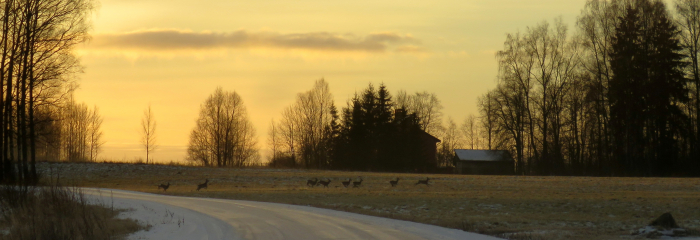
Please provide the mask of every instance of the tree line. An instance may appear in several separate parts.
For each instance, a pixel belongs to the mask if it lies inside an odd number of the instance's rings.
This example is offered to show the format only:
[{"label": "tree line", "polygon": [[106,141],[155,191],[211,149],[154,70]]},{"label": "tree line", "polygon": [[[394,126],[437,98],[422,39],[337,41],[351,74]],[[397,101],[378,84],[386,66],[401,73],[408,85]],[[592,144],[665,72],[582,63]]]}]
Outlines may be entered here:
[{"label": "tree line", "polygon": [[94,8],[94,2],[90,0],[0,0],[0,53],[0,120],[2,127],[0,127],[0,182],[31,184],[37,181],[35,162],[39,159],[58,156],[69,159],[94,159],[100,145],[100,133],[98,129],[101,121],[96,109],[90,110],[84,105],[74,103],[69,96],[75,87],[74,76],[82,70],[72,50],[75,45],[87,40],[88,20],[89,15]]},{"label": "tree line", "polygon": [[362,93],[355,96],[340,112],[333,106],[327,84],[322,79],[308,92],[299,94],[295,103],[284,111],[280,120],[271,122],[268,142],[272,149],[271,165],[366,170],[408,170],[392,158],[401,158],[404,165],[412,160],[400,155],[414,149],[410,144],[397,141],[411,138],[393,138],[403,133],[397,122],[397,113],[414,116],[412,120],[417,128],[439,138],[436,167],[452,167],[455,148],[488,149],[501,149],[510,151],[515,160],[517,174],[552,175],[663,176],[700,174],[700,69],[697,58],[700,46],[700,0],[676,0],[673,15],[661,0],[589,0],[577,21],[575,34],[569,34],[569,29],[559,18],[551,22],[543,22],[522,32],[507,34],[503,50],[497,52],[498,74],[496,87],[478,98],[479,115],[470,115],[459,125],[450,118],[443,122],[440,103],[435,95],[424,92],[409,96],[400,91],[393,100],[384,86],[375,91],[371,85]]},{"label": "tree line", "polygon": [[394,99],[385,85],[381,84],[377,89],[371,84],[364,90],[357,94],[339,111],[335,105],[327,82],[323,79],[316,81],[311,90],[298,94],[295,103],[285,109],[279,121],[272,121],[268,135],[268,144],[271,150],[269,165],[275,167],[289,167],[356,170],[425,172],[437,170],[437,163],[425,159],[435,159],[435,153],[425,147],[423,138],[430,136],[441,130],[441,105],[435,94],[422,92],[410,95],[401,90]]},{"label": "tree line", "polygon": [[[496,87],[478,98],[478,115],[469,116],[459,125],[452,118],[443,119],[442,105],[435,94],[426,92],[408,93],[400,90],[393,96],[383,83],[377,87],[371,84],[353,97],[340,110],[336,107],[327,82],[321,78],[309,91],[298,94],[294,103],[282,112],[280,119],[271,122],[268,134],[271,166],[355,170],[429,172],[451,167],[455,148],[488,149],[506,149],[515,158],[517,174],[564,175],[663,176],[700,174],[700,66],[698,59],[700,44],[700,0],[675,0],[673,14],[661,0],[589,0],[578,19],[574,35],[560,19],[541,23],[522,32],[508,34],[496,58],[499,67]],[[1,150],[0,179],[5,182],[31,183],[37,180],[35,161],[45,159],[59,159],[75,161],[94,161],[102,144],[100,127],[102,122],[98,109],[73,101],[72,92],[76,87],[74,76],[82,70],[72,52],[73,46],[87,40],[87,17],[93,8],[91,0],[1,0],[0,76]],[[260,157],[254,130],[240,94],[217,88],[202,106],[188,145],[187,160],[206,166],[239,167],[259,163]],[[155,122],[149,107],[142,122],[143,142],[148,161],[155,146]],[[421,144],[433,136],[440,140],[436,153]]]},{"label": "tree line", "polygon": [[675,0],[675,14],[670,13],[663,1],[655,0],[589,0],[577,22],[577,33],[570,37],[567,27],[557,18],[553,23],[545,22],[520,32],[507,35],[503,49],[496,54],[499,67],[497,87],[479,98],[480,126],[488,135],[488,148],[509,149],[516,161],[516,172],[521,174],[563,175],[649,176],[700,175],[700,74],[697,57],[700,45],[700,0]]}]

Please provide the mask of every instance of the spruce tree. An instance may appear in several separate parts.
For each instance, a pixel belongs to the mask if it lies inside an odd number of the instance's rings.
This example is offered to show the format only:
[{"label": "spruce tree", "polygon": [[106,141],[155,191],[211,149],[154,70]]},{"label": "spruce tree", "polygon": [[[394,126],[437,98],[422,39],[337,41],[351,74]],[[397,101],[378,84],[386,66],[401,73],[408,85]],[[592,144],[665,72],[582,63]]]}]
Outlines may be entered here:
[{"label": "spruce tree", "polygon": [[677,104],[687,102],[687,91],[684,87],[683,63],[677,28],[669,18],[665,6],[662,1],[639,0],[627,6],[625,15],[620,18],[613,41],[611,57],[611,68],[614,75],[610,82],[610,89],[609,93],[611,120],[614,142],[614,156],[617,161],[616,168],[617,174],[632,175],[667,175],[679,162],[679,138],[684,132],[686,117]]}]

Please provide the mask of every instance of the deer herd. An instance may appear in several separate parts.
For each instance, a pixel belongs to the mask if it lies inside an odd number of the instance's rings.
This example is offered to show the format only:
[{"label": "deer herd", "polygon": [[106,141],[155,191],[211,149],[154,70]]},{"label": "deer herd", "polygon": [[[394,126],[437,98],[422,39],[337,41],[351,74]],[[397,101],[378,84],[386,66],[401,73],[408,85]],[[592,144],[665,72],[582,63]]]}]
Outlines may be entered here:
[{"label": "deer herd", "polygon": [[[320,180],[317,178],[307,180],[307,186],[312,187],[319,185],[323,186],[323,187],[327,188],[332,181],[331,179],[327,178],[323,180]],[[341,182],[344,187],[348,188],[352,182],[352,188],[360,188],[364,178],[358,177],[359,181],[348,178]],[[197,184],[196,192],[202,189],[208,189],[209,180],[205,179],[204,183]],[[164,193],[170,186],[170,181],[166,184],[155,185],[158,187],[158,190],[163,189]],[[429,187],[429,180],[430,180],[427,176],[425,180],[419,180],[415,185],[423,184]],[[394,180],[389,181],[390,187],[396,187],[398,184],[400,179],[398,177]]]},{"label": "deer herd", "polygon": [[[307,186],[313,187],[317,185],[321,185],[324,187],[328,187],[332,179],[326,178],[325,181],[315,178],[307,180]],[[352,182],[352,188],[359,188],[364,180],[360,177],[358,177],[359,181],[356,178],[355,180],[348,178],[341,182],[343,187],[348,188]],[[425,180],[418,180],[418,182],[414,184],[416,185],[423,184],[427,186],[429,186],[429,182],[430,180],[427,176]],[[398,185],[400,178],[397,177],[395,180],[388,181],[391,187],[395,187]],[[338,187],[340,186],[335,186]]]},{"label": "deer herd", "polygon": [[[205,179],[205,182],[201,184],[197,184],[197,189],[195,190],[199,191],[201,189],[206,189],[208,188],[208,184],[209,180],[207,179]],[[166,184],[155,185],[158,186],[158,190],[163,189],[164,193],[170,186],[170,182],[169,182]]]}]

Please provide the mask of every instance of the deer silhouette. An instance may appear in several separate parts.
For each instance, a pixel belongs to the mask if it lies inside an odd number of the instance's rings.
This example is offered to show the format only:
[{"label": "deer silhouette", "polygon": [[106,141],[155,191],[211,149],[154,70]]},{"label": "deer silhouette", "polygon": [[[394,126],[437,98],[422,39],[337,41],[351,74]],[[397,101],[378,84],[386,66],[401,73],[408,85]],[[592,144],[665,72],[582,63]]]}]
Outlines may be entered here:
[{"label": "deer silhouette", "polygon": [[198,184],[197,187],[197,191],[198,191],[203,188],[206,189],[208,189],[208,181],[209,183],[208,179],[205,179],[205,182],[201,184]]},{"label": "deer silhouette", "polygon": [[345,188],[347,188],[351,182],[351,179],[348,178],[347,181],[343,181],[342,183]]},{"label": "deer silhouette", "polygon": [[426,177],[426,180],[418,180],[418,182],[414,185],[425,184],[427,186],[429,186],[429,178]]},{"label": "deer silhouette", "polygon": [[360,186],[363,180],[364,179],[360,178],[360,181],[355,181],[351,182],[353,183],[353,188],[356,188]]},{"label": "deer silhouette", "polygon": [[313,178],[316,180],[307,180],[307,186],[309,186],[313,187],[317,184],[319,180],[317,178]]},{"label": "deer silhouette", "polygon": [[163,192],[167,191],[168,187],[169,189],[170,183],[168,182],[166,186],[166,184],[162,184],[158,185],[158,189],[162,189],[161,188],[165,191]]},{"label": "deer silhouette", "polygon": [[330,179],[327,179],[327,181],[319,181],[319,185],[320,184],[327,188],[329,184],[331,181]]},{"label": "deer silhouette", "polygon": [[395,181],[389,181],[389,182],[393,188],[394,187],[397,186],[398,182],[399,182],[399,178],[397,177]]}]

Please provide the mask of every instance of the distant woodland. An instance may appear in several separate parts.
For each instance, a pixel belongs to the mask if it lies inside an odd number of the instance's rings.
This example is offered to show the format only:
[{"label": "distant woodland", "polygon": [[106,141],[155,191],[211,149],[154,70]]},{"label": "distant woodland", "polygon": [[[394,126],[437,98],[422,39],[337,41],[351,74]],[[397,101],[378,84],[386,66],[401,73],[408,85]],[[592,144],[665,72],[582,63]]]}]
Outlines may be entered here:
[{"label": "distant woodland", "polygon": [[[653,176],[696,176],[700,175],[700,24],[700,0],[675,0],[671,8],[659,0],[589,0],[572,29],[557,19],[526,27],[523,31],[507,34],[502,49],[496,55],[498,70],[496,87],[478,97],[479,114],[469,116],[458,123],[442,114],[442,105],[436,94],[427,92],[408,93],[400,90],[391,94],[387,86],[370,84],[340,107],[336,107],[328,83],[323,79],[316,81],[310,90],[298,94],[294,102],[270,123],[266,143],[270,151],[267,162],[272,167],[411,172],[441,172],[453,167],[454,148],[508,150],[515,160],[516,174],[535,175]],[[44,160],[95,161],[103,143],[99,110],[73,100],[72,93],[77,86],[75,79],[82,69],[73,52],[74,46],[88,39],[88,17],[95,8],[92,0],[1,0],[0,5],[1,38],[0,43],[0,100],[1,138],[0,181],[33,184],[37,179],[35,162]],[[199,166],[242,167],[262,163],[255,131],[240,94],[218,88],[203,102],[187,151],[187,160]],[[149,107],[142,120],[144,149],[147,156],[156,149],[156,123]],[[438,138],[437,152],[425,148],[425,139],[431,136]]]},{"label": "distant woodland", "polygon": [[[326,82],[319,81],[311,91],[299,94],[296,103],[284,111],[280,120],[271,124],[269,144],[273,150],[272,164],[313,168],[401,171],[428,170],[417,166],[412,158],[421,154],[412,142],[418,137],[410,134],[415,128],[439,137],[436,168],[451,168],[454,148],[508,150],[516,161],[516,173],[538,175],[659,176],[683,176],[700,174],[700,70],[698,63],[700,44],[700,0],[676,0],[673,9],[668,9],[662,0],[590,0],[584,6],[573,33],[558,19],[528,27],[521,32],[507,34],[502,50],[495,55],[498,65],[497,87],[478,97],[479,115],[467,117],[459,127],[451,118],[443,123],[440,102],[434,94],[422,93],[407,95],[401,91],[393,100],[384,85],[375,90],[372,85],[349,101],[347,106],[338,112],[332,103]],[[407,125],[405,116],[411,116]]]}]

